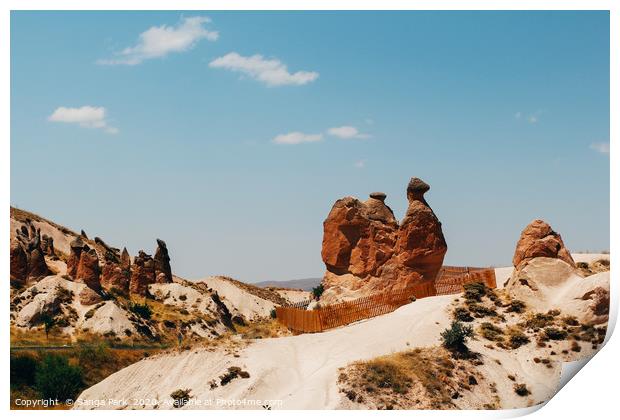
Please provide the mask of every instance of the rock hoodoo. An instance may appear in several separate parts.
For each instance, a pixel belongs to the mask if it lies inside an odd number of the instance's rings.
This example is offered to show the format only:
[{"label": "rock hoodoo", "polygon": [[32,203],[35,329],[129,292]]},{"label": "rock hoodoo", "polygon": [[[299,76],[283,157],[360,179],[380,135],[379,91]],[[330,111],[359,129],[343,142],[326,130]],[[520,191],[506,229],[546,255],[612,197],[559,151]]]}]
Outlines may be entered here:
[{"label": "rock hoodoo", "polygon": [[26,284],[29,280],[47,276],[51,273],[45,261],[45,253],[42,244],[40,230],[36,228],[29,219],[20,228],[16,230],[16,237],[11,241],[10,250],[10,280],[14,285],[19,286]]},{"label": "rock hoodoo", "polygon": [[141,250],[134,259],[134,261],[131,272],[131,277],[129,285],[129,289],[130,293],[137,294],[143,296],[147,293],[149,284],[155,283],[155,275],[154,262],[152,257]]},{"label": "rock hoodoo", "polygon": [[80,256],[75,275],[75,281],[86,284],[87,286],[95,291],[101,290],[99,261],[98,256],[96,251],[85,244],[80,253]]},{"label": "rock hoodoo", "polygon": [[172,283],[172,273],[170,263],[170,259],[167,247],[165,242],[161,239],[157,239],[157,248],[153,258],[155,273],[155,283]]},{"label": "rock hoodoo", "polygon": [[557,258],[562,260],[574,267],[575,264],[569,252],[566,248],[560,235],[553,230],[550,225],[542,220],[537,219],[531,222],[522,232],[516,247],[513,259],[513,265],[518,268],[532,259],[538,257],[542,257]]},{"label": "rock hoodoo", "polygon": [[322,257],[327,269],[323,282],[325,291],[321,300],[327,303],[343,300],[353,299],[367,294],[405,287],[414,282],[433,282],[442,265],[447,246],[441,230],[441,224],[424,198],[424,195],[431,187],[418,178],[412,178],[407,189],[407,195],[409,202],[407,213],[400,226],[391,209],[385,204],[386,194],[379,192],[371,193],[369,199],[364,202],[352,197],[346,197],[336,201],[324,223],[324,232],[322,250]]}]

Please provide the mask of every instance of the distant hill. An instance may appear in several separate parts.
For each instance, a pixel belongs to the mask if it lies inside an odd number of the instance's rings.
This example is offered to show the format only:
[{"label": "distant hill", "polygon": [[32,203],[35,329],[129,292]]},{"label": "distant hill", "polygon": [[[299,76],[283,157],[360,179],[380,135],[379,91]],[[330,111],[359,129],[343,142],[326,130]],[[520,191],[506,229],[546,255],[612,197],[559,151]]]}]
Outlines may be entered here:
[{"label": "distant hill", "polygon": [[321,283],[322,278],[304,278],[302,279],[298,279],[282,281],[267,281],[259,282],[254,284],[255,286],[264,287],[275,287],[297,289],[301,289],[306,291],[310,291]]}]

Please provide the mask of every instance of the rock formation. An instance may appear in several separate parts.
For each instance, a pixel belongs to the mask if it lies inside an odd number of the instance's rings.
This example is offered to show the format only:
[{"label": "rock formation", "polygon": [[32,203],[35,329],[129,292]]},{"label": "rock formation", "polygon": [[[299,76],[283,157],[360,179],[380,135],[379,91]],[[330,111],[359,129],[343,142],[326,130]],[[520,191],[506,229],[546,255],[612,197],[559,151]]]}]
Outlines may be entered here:
[{"label": "rock formation", "polygon": [[10,246],[10,277],[11,283],[17,286],[23,285],[32,280],[52,274],[45,261],[45,254],[42,247],[40,230],[35,228],[31,221],[27,219],[26,223],[16,230],[16,235]]},{"label": "rock formation", "polygon": [[98,291],[101,289],[99,259],[96,251],[85,244],[81,251],[75,275],[75,281],[83,283],[92,289]]},{"label": "rock formation", "polygon": [[155,283],[172,283],[172,273],[170,263],[170,259],[167,248],[166,244],[163,240],[157,239],[157,243],[158,245],[153,259],[155,272]]},{"label": "rock formation", "polygon": [[373,293],[394,289],[399,289],[416,282],[428,282],[433,283],[441,267],[447,247],[441,228],[441,224],[424,198],[424,194],[431,188],[419,178],[412,178],[407,189],[409,207],[403,222],[399,225],[392,211],[385,203],[386,195],[380,192],[370,193],[370,198],[364,202],[352,197],[346,197],[336,201],[324,223],[324,232],[322,250],[322,257],[327,269],[322,285],[326,288],[321,301],[327,303],[351,299]]},{"label": "rock formation", "polygon": [[518,268],[521,265],[526,263],[533,258],[540,257],[559,258],[574,267],[575,264],[569,252],[564,245],[561,236],[552,229],[551,226],[542,220],[533,220],[522,232],[516,247],[513,259],[513,265]]},{"label": "rock formation", "polygon": [[102,302],[103,298],[96,292],[89,287],[85,287],[78,295],[79,300],[82,305],[93,305]]},{"label": "rock formation", "polygon": [[442,231],[440,222],[424,198],[424,194],[430,189],[429,185],[417,178],[412,178],[407,189],[407,196],[409,204],[405,217],[400,226],[396,250],[399,262],[404,266],[412,269],[420,274],[425,279],[435,279],[443,263],[444,257],[447,251],[447,246]]},{"label": "rock formation", "polygon": [[85,245],[81,237],[77,237],[72,241],[70,243],[70,253],[68,257],[66,262],[67,266],[67,274],[71,277],[75,279],[80,258],[83,249]]},{"label": "rock formation", "polygon": [[129,289],[130,293],[137,294],[143,296],[147,294],[149,284],[155,283],[155,275],[154,262],[152,257],[141,250],[135,258],[132,266],[130,283],[129,284]]}]

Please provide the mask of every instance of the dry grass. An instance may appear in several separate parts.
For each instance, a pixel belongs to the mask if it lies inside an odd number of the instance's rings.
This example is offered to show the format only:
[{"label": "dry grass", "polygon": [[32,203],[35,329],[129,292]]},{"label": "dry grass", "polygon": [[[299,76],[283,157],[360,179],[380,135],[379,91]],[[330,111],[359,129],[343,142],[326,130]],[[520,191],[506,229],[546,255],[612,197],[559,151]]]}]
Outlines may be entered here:
[{"label": "dry grass", "polygon": [[453,359],[451,353],[440,346],[430,348],[419,348],[376,358],[369,361],[355,363],[342,370],[339,379],[342,393],[350,400],[356,403],[363,403],[371,408],[386,409],[449,409],[457,407],[453,402],[460,397],[461,393],[469,391],[478,384],[477,373],[470,361]]},{"label": "dry grass", "polygon": [[268,319],[262,321],[249,323],[245,326],[236,326],[237,332],[245,339],[259,339],[279,337],[291,335],[291,331],[274,319]]}]

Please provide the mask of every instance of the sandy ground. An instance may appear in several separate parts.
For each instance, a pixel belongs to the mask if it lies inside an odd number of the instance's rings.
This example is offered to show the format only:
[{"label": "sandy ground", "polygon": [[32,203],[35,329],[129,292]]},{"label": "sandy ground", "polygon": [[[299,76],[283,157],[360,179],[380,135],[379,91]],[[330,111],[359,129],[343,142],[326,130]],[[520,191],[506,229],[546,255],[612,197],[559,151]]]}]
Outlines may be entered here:
[{"label": "sandy ground", "polygon": [[[343,397],[338,390],[337,379],[338,369],[358,360],[365,360],[414,347],[425,347],[439,344],[440,332],[450,324],[449,312],[456,296],[449,295],[422,299],[402,307],[391,313],[326,332],[254,341],[238,352],[238,358],[222,350],[193,350],[150,358],[125,368],[80,394],[76,408],[171,408],[172,400],[169,394],[178,389],[191,389],[192,402],[183,408],[259,408],[251,401],[275,400],[268,404],[275,409],[330,409],[343,407]],[[549,399],[556,392],[563,369],[562,362],[552,362],[549,367],[534,363],[534,357],[543,351],[543,357],[553,350],[559,353],[561,349],[555,347],[538,350],[533,343],[514,351],[487,348],[484,340],[474,340],[469,344],[473,350],[481,353],[485,363],[479,368],[483,374],[497,384],[497,389],[503,409],[537,404]],[[219,384],[219,378],[230,366],[238,366],[251,374],[247,379],[237,378],[227,385],[211,388],[210,382],[214,380]],[[517,382],[525,382],[532,393],[526,400],[515,395],[513,388],[514,383],[507,379],[507,374],[515,375]],[[222,295],[233,292],[233,297],[241,307],[245,304],[238,295],[221,283],[211,281],[210,287],[219,287]],[[584,283],[601,284],[609,280],[609,273],[603,273],[580,280]],[[512,274],[512,267],[495,269],[499,287]],[[559,296],[569,299],[575,298],[560,286],[557,290]],[[577,287],[577,279],[569,276],[570,287]],[[591,355],[593,350],[584,349],[579,358]],[[559,297],[552,303],[562,306],[564,302]],[[96,407],[91,404],[96,400]]]},{"label": "sandy ground", "polygon": [[[258,399],[282,400],[284,409],[305,409],[336,408],[340,401],[337,384],[337,369],[352,362],[406,349],[413,343],[417,346],[429,346],[438,344],[440,330],[449,322],[447,312],[437,309],[447,307],[452,300],[453,296],[441,296],[421,300],[402,307],[392,313],[345,327],[318,334],[311,334],[271,339],[258,340],[240,352],[240,358],[235,358],[216,351],[198,350],[144,360],[120,371],[82,393],[80,399],[126,399],[139,401],[146,399],[170,399],[169,394],[179,388],[191,388],[193,396],[202,401],[221,399]],[[251,374],[250,378],[233,380],[229,385],[210,390],[209,382],[225,373],[227,366],[240,366]],[[154,408],[154,404],[145,404],[145,408]],[[170,408],[163,403],[157,408]]]}]

